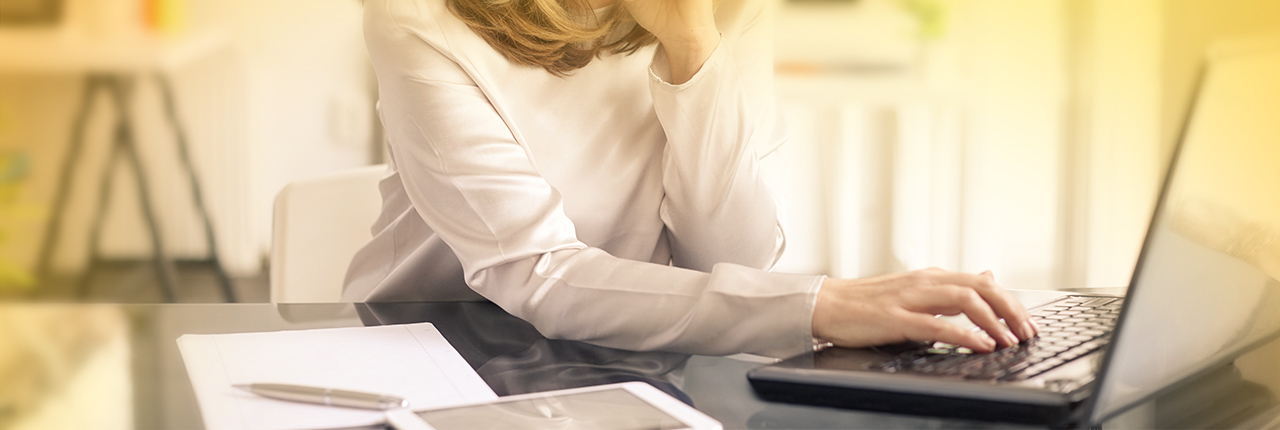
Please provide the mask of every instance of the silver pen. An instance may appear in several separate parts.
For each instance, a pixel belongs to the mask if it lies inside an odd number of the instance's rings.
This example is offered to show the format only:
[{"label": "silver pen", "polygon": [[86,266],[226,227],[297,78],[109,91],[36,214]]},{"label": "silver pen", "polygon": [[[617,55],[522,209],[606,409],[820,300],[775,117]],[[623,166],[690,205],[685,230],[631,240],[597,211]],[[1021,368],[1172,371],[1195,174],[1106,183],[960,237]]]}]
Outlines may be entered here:
[{"label": "silver pen", "polygon": [[337,389],[286,384],[264,383],[233,385],[233,387],[265,397],[289,401],[319,404],[324,405],[357,408],[383,410],[402,408],[406,408],[410,405],[408,400],[397,396]]}]

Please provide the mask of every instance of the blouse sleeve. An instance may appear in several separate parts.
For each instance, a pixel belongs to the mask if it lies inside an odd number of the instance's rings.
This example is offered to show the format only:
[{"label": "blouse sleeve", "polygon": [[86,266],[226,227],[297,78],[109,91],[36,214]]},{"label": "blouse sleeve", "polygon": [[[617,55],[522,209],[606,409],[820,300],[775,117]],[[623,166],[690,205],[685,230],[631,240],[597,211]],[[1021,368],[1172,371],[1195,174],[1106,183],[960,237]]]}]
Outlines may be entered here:
[{"label": "blouse sleeve", "polygon": [[[381,115],[403,185],[418,215],[458,255],[468,286],[509,312],[531,323],[547,337],[579,340],[616,348],[711,354],[746,352],[775,356],[794,355],[811,346],[811,315],[820,277],[768,273],[758,268],[726,263],[713,265],[706,272],[618,258],[577,241],[574,224],[564,213],[560,194],[540,176],[525,148],[518,143],[498,112],[450,53],[446,42],[420,0],[378,0],[365,3],[365,37],[379,82]],[[407,26],[398,20],[416,20]]]},{"label": "blouse sleeve", "polygon": [[[725,34],[720,45],[691,79],[680,85],[668,84],[669,67],[663,49],[658,49],[650,69],[650,88],[655,110],[668,139],[664,157],[663,183],[666,194],[660,214],[670,233],[674,265],[707,271],[717,263],[728,262],[767,269],[774,265],[784,249],[784,236],[778,221],[774,201],[759,172],[759,160],[784,142],[788,137],[774,98],[771,20],[767,19],[764,1],[729,1],[721,2],[717,16],[722,28],[741,29],[741,34]],[[723,22],[742,19],[745,23]]]}]

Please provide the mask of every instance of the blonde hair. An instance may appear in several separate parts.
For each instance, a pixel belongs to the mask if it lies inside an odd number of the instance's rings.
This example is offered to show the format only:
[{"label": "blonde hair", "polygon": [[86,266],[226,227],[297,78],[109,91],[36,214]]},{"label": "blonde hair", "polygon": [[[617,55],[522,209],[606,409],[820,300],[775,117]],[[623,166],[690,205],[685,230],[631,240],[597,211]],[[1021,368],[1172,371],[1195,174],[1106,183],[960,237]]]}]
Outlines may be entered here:
[{"label": "blonde hair", "polygon": [[[605,53],[630,54],[657,41],[656,37],[632,21],[622,5],[618,5],[604,17],[597,20],[594,27],[580,22],[582,16],[594,16],[586,0],[525,0],[448,0],[451,11],[510,61],[520,64],[540,67],[557,76],[565,76]],[[608,41],[609,36],[626,24],[632,24],[631,30],[618,40]]]}]

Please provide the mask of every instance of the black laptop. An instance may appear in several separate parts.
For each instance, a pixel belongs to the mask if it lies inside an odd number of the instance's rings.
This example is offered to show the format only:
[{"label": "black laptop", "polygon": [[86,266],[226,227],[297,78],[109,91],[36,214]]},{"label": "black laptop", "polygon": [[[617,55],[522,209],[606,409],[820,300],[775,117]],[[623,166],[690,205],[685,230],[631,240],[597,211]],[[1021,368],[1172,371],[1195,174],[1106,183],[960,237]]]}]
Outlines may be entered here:
[{"label": "black laptop", "polygon": [[889,412],[1026,423],[1063,427],[1095,425],[1200,375],[1222,368],[1236,357],[1280,335],[1280,37],[1266,37],[1217,46],[1207,58],[1194,103],[1187,118],[1127,293],[1121,296],[1070,295],[1029,310],[1042,331],[1038,338],[986,355],[943,343],[911,343],[860,349],[828,348],[753,370],[748,376],[755,391],[767,400]]}]

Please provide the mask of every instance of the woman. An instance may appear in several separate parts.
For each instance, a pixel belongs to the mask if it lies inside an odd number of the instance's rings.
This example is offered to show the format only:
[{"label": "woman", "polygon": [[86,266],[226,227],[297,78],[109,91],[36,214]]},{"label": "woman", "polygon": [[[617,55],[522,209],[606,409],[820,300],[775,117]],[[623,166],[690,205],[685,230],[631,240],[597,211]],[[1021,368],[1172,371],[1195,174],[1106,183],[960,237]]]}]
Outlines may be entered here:
[{"label": "woman", "polygon": [[[372,241],[356,255],[349,270],[344,298],[359,301],[489,299],[551,337],[580,340],[617,348],[712,354],[746,352],[782,357],[809,350],[815,337],[850,347],[913,340],[940,340],[986,351],[1036,335],[1025,310],[986,273],[977,276],[934,269],[858,280],[844,280],[767,272],[785,247],[773,200],[758,174],[758,160],[787,139],[773,96],[770,23],[761,0],[622,0],[588,0],[582,4],[552,0],[366,0],[365,39],[379,80],[379,110],[390,144],[390,174],[380,183],[384,204]],[[964,312],[991,337],[938,321],[933,315]]]}]

